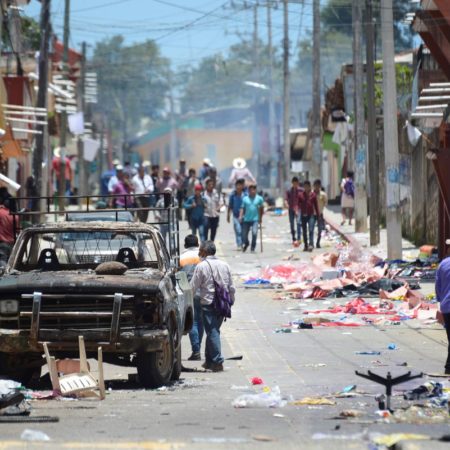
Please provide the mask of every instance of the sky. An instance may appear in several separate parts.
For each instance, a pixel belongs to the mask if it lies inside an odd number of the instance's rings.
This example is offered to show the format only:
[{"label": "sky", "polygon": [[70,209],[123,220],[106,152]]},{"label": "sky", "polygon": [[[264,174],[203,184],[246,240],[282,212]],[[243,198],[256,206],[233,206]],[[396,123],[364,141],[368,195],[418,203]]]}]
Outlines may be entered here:
[{"label": "sky", "polygon": [[[79,49],[84,40],[93,48],[96,42],[117,34],[123,34],[127,44],[153,39],[159,44],[163,55],[171,59],[174,67],[197,64],[201,59],[209,55],[219,53],[225,54],[229,47],[240,40],[239,35],[250,40],[253,29],[253,7],[258,0],[71,0],[71,20],[70,47]],[[312,0],[291,1],[289,7],[290,38],[295,52],[298,41],[311,28],[312,18]],[[260,5],[270,3],[279,5],[277,9],[273,8],[273,44],[281,46],[283,35],[282,2],[271,0],[259,0]],[[53,26],[58,37],[62,40],[64,11],[64,0],[52,0],[51,14]],[[260,37],[265,43],[267,40],[267,7],[260,7],[258,16]],[[25,10],[25,14],[39,20],[40,4],[37,0],[32,0]],[[240,12],[230,8],[233,3],[241,7]]]}]

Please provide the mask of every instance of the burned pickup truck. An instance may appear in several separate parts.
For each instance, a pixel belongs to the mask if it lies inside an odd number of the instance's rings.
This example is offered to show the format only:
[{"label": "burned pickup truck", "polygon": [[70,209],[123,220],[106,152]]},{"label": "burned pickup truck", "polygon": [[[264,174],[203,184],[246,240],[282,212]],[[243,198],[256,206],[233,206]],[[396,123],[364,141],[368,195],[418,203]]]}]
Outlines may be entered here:
[{"label": "burned pickup truck", "polygon": [[77,356],[78,336],[84,336],[87,352],[93,354],[101,345],[105,362],[137,367],[139,381],[145,387],[157,387],[179,378],[181,370],[181,337],[190,330],[193,320],[193,296],[185,274],[176,270],[176,265],[159,231],[152,225],[135,222],[93,222],[72,221],[40,224],[23,230],[19,235],[4,273],[0,280],[0,375],[26,383],[43,364],[42,355],[43,342],[47,343],[52,353],[59,358]]}]

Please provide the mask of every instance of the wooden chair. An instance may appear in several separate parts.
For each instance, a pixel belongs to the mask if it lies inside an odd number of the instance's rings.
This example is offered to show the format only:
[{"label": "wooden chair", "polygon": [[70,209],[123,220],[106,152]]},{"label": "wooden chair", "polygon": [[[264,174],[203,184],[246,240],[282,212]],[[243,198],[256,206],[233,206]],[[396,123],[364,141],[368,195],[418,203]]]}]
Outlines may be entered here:
[{"label": "wooden chair", "polygon": [[74,395],[82,397],[95,397],[101,400],[105,399],[105,389],[103,367],[103,361],[102,348],[98,346],[98,366],[99,376],[98,381],[90,372],[86,356],[84,340],[83,336],[79,336],[79,350],[80,356],[78,373],[65,374],[59,377],[58,370],[58,362],[54,357],[50,356],[47,343],[43,343],[44,350],[53,389],[60,392],[64,396]]}]

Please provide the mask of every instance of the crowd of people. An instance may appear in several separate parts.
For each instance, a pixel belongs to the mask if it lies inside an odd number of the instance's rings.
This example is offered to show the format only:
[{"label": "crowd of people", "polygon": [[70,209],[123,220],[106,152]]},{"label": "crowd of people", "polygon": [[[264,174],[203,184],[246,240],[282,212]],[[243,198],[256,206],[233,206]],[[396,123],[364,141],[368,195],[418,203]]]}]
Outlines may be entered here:
[{"label": "crowd of people", "polygon": [[[227,186],[234,186],[228,206],[223,191],[223,183],[216,169],[209,159],[205,158],[198,172],[195,168],[187,168],[185,159],[180,161],[178,170],[172,173],[169,167],[163,167],[161,175],[159,166],[145,162],[133,169],[129,163],[122,165],[118,159],[114,161],[114,171],[104,183],[110,198],[109,206],[118,208],[131,207],[144,208],[137,212],[137,218],[143,222],[147,222],[149,217],[148,207],[155,207],[155,220],[160,223],[160,230],[165,240],[170,233],[167,215],[163,210],[164,198],[155,194],[170,194],[173,199],[173,206],[180,209],[179,218],[183,216],[183,209],[192,234],[198,236],[201,242],[209,240],[214,242],[219,227],[221,210],[228,207],[228,222],[232,212],[238,250],[246,251],[249,247],[255,252],[258,229],[262,219],[264,199],[256,193],[256,181],[243,158],[233,159],[233,168]],[[251,242],[248,236],[251,230]]]},{"label": "crowd of people", "polygon": [[[313,251],[314,247],[320,248],[321,235],[325,228],[325,224],[323,214],[324,209],[328,202],[327,194],[324,190],[320,179],[315,180],[311,186],[311,181],[305,180],[302,184],[297,176],[293,176],[291,183],[291,187],[286,191],[285,198],[285,205],[288,210],[291,235],[293,244],[296,248],[301,244],[303,236],[303,251]],[[315,229],[317,223],[317,237],[314,242]]]}]

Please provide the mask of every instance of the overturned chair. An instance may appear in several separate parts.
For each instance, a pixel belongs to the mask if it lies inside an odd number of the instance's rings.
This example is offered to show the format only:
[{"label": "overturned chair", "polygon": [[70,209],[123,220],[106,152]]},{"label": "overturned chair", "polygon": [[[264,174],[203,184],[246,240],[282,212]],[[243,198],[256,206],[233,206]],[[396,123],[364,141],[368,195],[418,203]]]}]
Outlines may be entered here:
[{"label": "overturned chair", "polygon": [[79,363],[79,371],[75,373],[70,373],[59,376],[58,366],[65,360],[56,360],[55,357],[50,356],[47,343],[43,343],[44,350],[53,389],[60,392],[63,396],[72,395],[83,397],[95,397],[101,400],[105,399],[105,389],[103,367],[103,361],[102,348],[98,346],[98,380],[91,374],[87,360],[84,340],[83,336],[79,336],[79,352],[80,356]]}]

